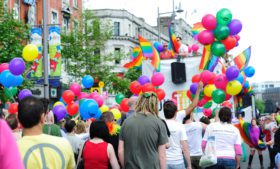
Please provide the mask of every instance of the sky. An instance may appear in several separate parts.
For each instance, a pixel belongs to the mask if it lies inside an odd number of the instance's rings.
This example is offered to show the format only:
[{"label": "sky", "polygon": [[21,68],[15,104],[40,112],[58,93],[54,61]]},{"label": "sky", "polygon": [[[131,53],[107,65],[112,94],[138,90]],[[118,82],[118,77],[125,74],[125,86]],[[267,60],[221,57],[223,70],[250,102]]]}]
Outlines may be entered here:
[{"label": "sky", "polygon": [[[256,73],[254,77],[250,79],[251,82],[274,81],[280,81],[280,72],[278,68],[280,64],[280,55],[278,51],[280,42],[280,16],[279,1],[275,0],[195,0],[174,0],[175,7],[181,3],[181,8],[185,11],[182,13],[177,15],[177,18],[181,18],[186,20],[191,25],[197,22],[200,22],[203,16],[207,14],[211,14],[216,15],[217,11],[222,8],[226,8],[230,9],[233,15],[233,19],[239,19],[242,23],[243,27],[241,32],[239,34],[241,38],[239,42],[239,46],[232,50],[230,53],[236,56],[248,47],[252,45],[252,52],[249,65],[255,67]],[[153,26],[156,26],[158,7],[161,13],[172,11],[172,0],[86,0],[86,7],[90,9],[124,9],[130,12],[136,16],[144,18],[147,23]]]}]

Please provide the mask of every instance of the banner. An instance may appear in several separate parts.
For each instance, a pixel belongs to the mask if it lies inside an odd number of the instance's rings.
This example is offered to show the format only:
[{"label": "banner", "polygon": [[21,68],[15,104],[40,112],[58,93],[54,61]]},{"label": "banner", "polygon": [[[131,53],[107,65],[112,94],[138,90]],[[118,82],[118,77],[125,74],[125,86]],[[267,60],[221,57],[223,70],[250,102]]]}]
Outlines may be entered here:
[{"label": "banner", "polygon": [[56,26],[52,26],[50,27],[49,28],[49,48],[50,66],[50,76],[61,76],[61,42],[60,27]]},{"label": "banner", "polygon": [[31,77],[35,78],[39,78],[42,77],[42,29],[40,28],[32,28],[31,31],[31,44],[37,45],[39,53],[37,59],[35,59],[31,68]]}]

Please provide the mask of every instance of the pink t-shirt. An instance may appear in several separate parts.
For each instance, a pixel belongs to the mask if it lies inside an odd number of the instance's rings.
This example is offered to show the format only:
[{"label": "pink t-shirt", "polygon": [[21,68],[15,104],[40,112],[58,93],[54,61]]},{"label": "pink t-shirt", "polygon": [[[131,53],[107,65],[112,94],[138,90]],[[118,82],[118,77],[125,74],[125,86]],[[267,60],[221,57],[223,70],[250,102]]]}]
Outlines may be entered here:
[{"label": "pink t-shirt", "polygon": [[11,130],[4,120],[1,120],[0,118],[0,168],[7,169],[24,169],[24,166],[22,161],[20,157],[19,151]]}]

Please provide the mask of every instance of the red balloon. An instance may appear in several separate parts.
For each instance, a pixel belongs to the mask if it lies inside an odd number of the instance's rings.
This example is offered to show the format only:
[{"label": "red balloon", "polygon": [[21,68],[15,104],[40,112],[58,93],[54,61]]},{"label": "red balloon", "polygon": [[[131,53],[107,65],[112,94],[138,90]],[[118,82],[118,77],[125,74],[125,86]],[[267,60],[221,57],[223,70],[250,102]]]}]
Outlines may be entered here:
[{"label": "red balloon", "polygon": [[120,106],[122,110],[122,111],[127,112],[129,111],[128,100],[130,99],[127,98],[125,98],[121,101]]},{"label": "red balloon", "polygon": [[166,94],[165,95],[165,91],[162,89],[156,89],[156,93],[158,97],[158,98],[160,101],[164,99]]},{"label": "red balloon", "polygon": [[73,103],[69,103],[67,106],[67,111],[70,116],[74,116],[77,112],[78,114],[79,106],[77,103],[72,102]]},{"label": "red balloon", "polygon": [[141,84],[137,81],[133,81],[130,85],[130,91],[134,94],[139,94],[140,93],[142,89],[141,88]]},{"label": "red balloon", "polygon": [[228,94],[226,94],[226,100],[225,98],[226,101],[232,98],[232,96]]},{"label": "red balloon", "polygon": [[212,72],[211,77],[212,78],[209,82],[208,80],[208,84],[214,84],[216,76],[216,74]]},{"label": "red balloon", "polygon": [[234,48],[236,46],[237,40],[234,36],[228,36],[227,38],[221,41],[224,45],[226,49],[226,50],[230,50]]},{"label": "red balloon", "polygon": [[18,111],[18,103],[13,103],[9,106],[8,110],[10,114],[16,114]]},{"label": "red balloon", "polygon": [[227,107],[231,109],[232,109],[232,105],[230,101],[225,101],[220,105],[223,107]]},{"label": "red balloon", "polygon": [[191,100],[192,100],[191,93],[190,89],[189,91],[188,89],[187,94],[188,98]]},{"label": "red balloon", "polygon": [[196,83],[200,82],[201,79],[200,74],[197,74],[193,76],[192,79],[192,83]]},{"label": "red balloon", "polygon": [[142,88],[142,92],[155,92],[155,88],[154,85],[150,83],[145,83],[147,84],[144,84]]},{"label": "red balloon", "polygon": [[64,90],[62,97],[65,103],[66,102],[68,104],[72,102],[73,101],[75,97],[74,93],[70,90],[66,90],[65,92]]}]

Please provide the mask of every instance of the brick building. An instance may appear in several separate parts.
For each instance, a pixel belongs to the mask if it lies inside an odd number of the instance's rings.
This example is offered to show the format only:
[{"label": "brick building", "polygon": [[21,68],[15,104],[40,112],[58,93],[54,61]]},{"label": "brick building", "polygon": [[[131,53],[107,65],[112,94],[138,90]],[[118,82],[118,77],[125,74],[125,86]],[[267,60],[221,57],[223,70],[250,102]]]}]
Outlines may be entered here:
[{"label": "brick building", "polygon": [[[47,15],[48,13],[47,20],[48,20],[47,24],[59,24],[61,27],[63,31],[68,31],[77,25],[79,17],[82,12],[83,6],[83,0],[47,0]],[[32,26],[37,26],[42,24],[43,22],[42,10],[43,0],[3,0],[4,4],[4,8],[10,11],[13,10],[15,18],[20,19]]]}]

